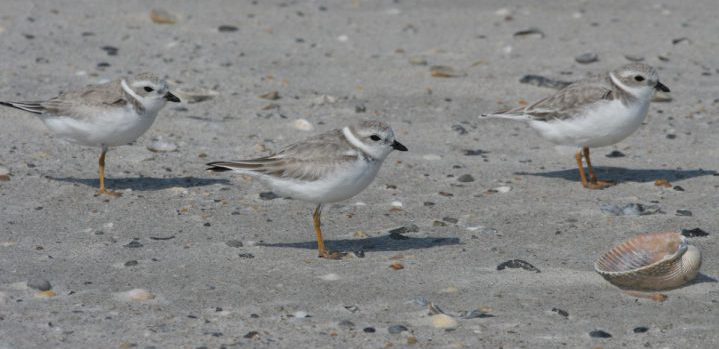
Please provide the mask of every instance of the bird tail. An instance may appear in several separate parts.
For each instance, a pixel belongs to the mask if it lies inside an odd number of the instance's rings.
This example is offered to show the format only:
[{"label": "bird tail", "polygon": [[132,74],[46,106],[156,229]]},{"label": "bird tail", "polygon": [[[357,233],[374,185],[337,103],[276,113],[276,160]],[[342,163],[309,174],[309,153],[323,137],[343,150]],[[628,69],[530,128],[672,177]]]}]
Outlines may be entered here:
[{"label": "bird tail", "polygon": [[32,113],[37,114],[42,114],[46,109],[42,106],[40,102],[18,102],[0,101],[0,105],[6,106],[18,109]]},{"label": "bird tail", "polygon": [[252,160],[248,161],[236,161],[238,162],[220,161],[212,162],[205,164],[209,167],[206,170],[214,172],[223,172],[235,170],[251,170],[256,169],[262,167],[261,163],[254,162]]}]

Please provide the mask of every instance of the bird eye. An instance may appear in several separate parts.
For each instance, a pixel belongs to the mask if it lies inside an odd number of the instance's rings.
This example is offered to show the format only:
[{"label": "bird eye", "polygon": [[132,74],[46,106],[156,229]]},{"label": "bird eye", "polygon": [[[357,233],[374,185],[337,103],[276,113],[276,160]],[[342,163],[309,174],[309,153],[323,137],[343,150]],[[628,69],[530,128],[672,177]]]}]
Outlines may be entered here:
[{"label": "bird eye", "polygon": [[635,80],[639,82],[643,81],[646,79],[643,76],[639,75],[638,75],[634,77]]},{"label": "bird eye", "polygon": [[378,135],[374,134],[370,136],[370,139],[374,141],[380,141],[381,139]]},{"label": "bird eye", "polygon": [[148,86],[147,86],[143,88],[145,89],[144,90],[147,92],[152,92],[154,91],[153,88],[152,88]]}]

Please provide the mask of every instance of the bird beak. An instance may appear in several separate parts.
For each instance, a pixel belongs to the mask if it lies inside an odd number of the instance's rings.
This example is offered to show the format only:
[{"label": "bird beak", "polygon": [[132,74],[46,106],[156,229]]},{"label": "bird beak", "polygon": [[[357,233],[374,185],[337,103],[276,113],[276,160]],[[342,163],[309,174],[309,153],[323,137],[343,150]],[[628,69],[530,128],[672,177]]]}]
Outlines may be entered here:
[{"label": "bird beak", "polygon": [[164,99],[165,99],[168,101],[178,103],[182,101],[176,96],[170,92],[168,92],[164,95]]},{"label": "bird beak", "polygon": [[392,144],[392,148],[399,151],[408,151],[408,149],[403,145],[395,140]]},{"label": "bird beak", "polygon": [[664,92],[670,92],[670,89],[665,85],[658,81],[654,88],[657,90]]}]

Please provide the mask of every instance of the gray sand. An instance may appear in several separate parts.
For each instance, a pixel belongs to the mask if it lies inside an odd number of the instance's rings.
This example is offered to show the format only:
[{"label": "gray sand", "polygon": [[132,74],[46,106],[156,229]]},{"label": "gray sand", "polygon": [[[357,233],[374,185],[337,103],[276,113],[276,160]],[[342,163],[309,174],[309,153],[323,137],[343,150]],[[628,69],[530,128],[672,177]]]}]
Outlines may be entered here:
[{"label": "gray sand", "polygon": [[[560,2],[525,5],[525,1],[258,1],[126,1],[38,1],[4,1],[0,7],[0,98],[19,100],[51,97],[62,90],[147,70],[167,76],[178,89],[211,89],[220,93],[213,100],[166,107],[152,128],[133,145],[114,149],[108,154],[108,186],[125,194],[119,199],[96,197],[98,150],[60,142],[31,114],[0,108],[0,166],[10,170],[10,181],[0,182],[0,348],[106,348],[357,347],[706,348],[719,346],[718,235],[719,138],[717,134],[719,47],[716,1],[668,2]],[[652,103],[646,125],[622,143],[592,152],[601,176],[621,183],[600,192],[580,188],[572,154],[560,154],[524,124],[498,120],[478,120],[476,115],[549,95],[554,90],[518,83],[526,73],[571,81],[627,63],[626,55],[640,56],[659,70],[662,81],[672,89],[672,102]],[[366,118],[389,120],[410,152],[391,154],[373,185],[355,198],[332,206],[323,215],[328,246],[343,250],[363,250],[366,256],[339,261],[318,260],[310,220],[312,205],[288,199],[261,200],[265,187],[236,175],[205,173],[204,162],[260,156],[305,137]],[[642,232],[677,230],[700,227],[711,235],[690,240],[704,252],[703,272],[693,284],[671,291],[664,303],[625,295],[593,272],[593,261],[611,245]],[[460,320],[454,332],[434,328],[420,296],[451,314],[480,309],[494,316]],[[656,204],[663,213],[641,216],[610,216],[600,210],[601,204]],[[175,25],[154,24],[148,16],[153,7],[167,10],[179,19]],[[541,273],[517,269],[495,270],[498,263],[517,258],[533,264]],[[177,152],[153,153],[146,148],[156,137],[178,145]],[[57,296],[47,299],[24,285],[48,280]],[[450,78],[431,77],[430,65],[452,66],[461,76]],[[123,299],[123,293],[140,287],[156,296],[147,302]],[[408,239],[391,239],[388,230],[414,224],[419,231],[403,233]],[[596,52],[598,62],[577,64],[575,56]],[[514,32],[535,27],[545,34],[514,37]],[[305,118],[315,129],[301,132],[292,124]],[[665,179],[685,191],[655,186],[656,179]],[[276,90],[282,98],[272,101],[257,97]],[[612,338],[590,338],[593,330],[607,331]],[[218,32],[219,25],[237,26],[236,32]],[[606,158],[611,150],[620,150],[626,157]],[[388,333],[393,325],[404,325],[408,331]],[[102,46],[117,47],[117,55],[109,56]],[[472,174],[473,182],[458,182],[463,174]],[[465,151],[482,149],[485,153],[469,157]],[[401,271],[389,267],[394,260],[405,266]],[[692,216],[676,216],[681,209],[692,211]],[[509,193],[488,191],[505,185]]]}]

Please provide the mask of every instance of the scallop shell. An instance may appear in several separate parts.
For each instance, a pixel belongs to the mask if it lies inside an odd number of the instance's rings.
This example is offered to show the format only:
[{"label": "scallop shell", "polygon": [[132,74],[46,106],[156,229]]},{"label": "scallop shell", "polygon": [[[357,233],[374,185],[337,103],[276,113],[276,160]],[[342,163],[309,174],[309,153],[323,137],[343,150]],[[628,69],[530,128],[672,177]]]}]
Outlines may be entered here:
[{"label": "scallop shell", "polygon": [[691,280],[697,275],[701,265],[701,255],[699,250],[694,246],[689,245],[687,239],[678,232],[663,232],[661,233],[651,233],[639,235],[616,246],[604,254],[596,261],[594,266],[596,271],[611,283],[624,289],[649,290],[662,290],[676,288],[683,285]]}]

